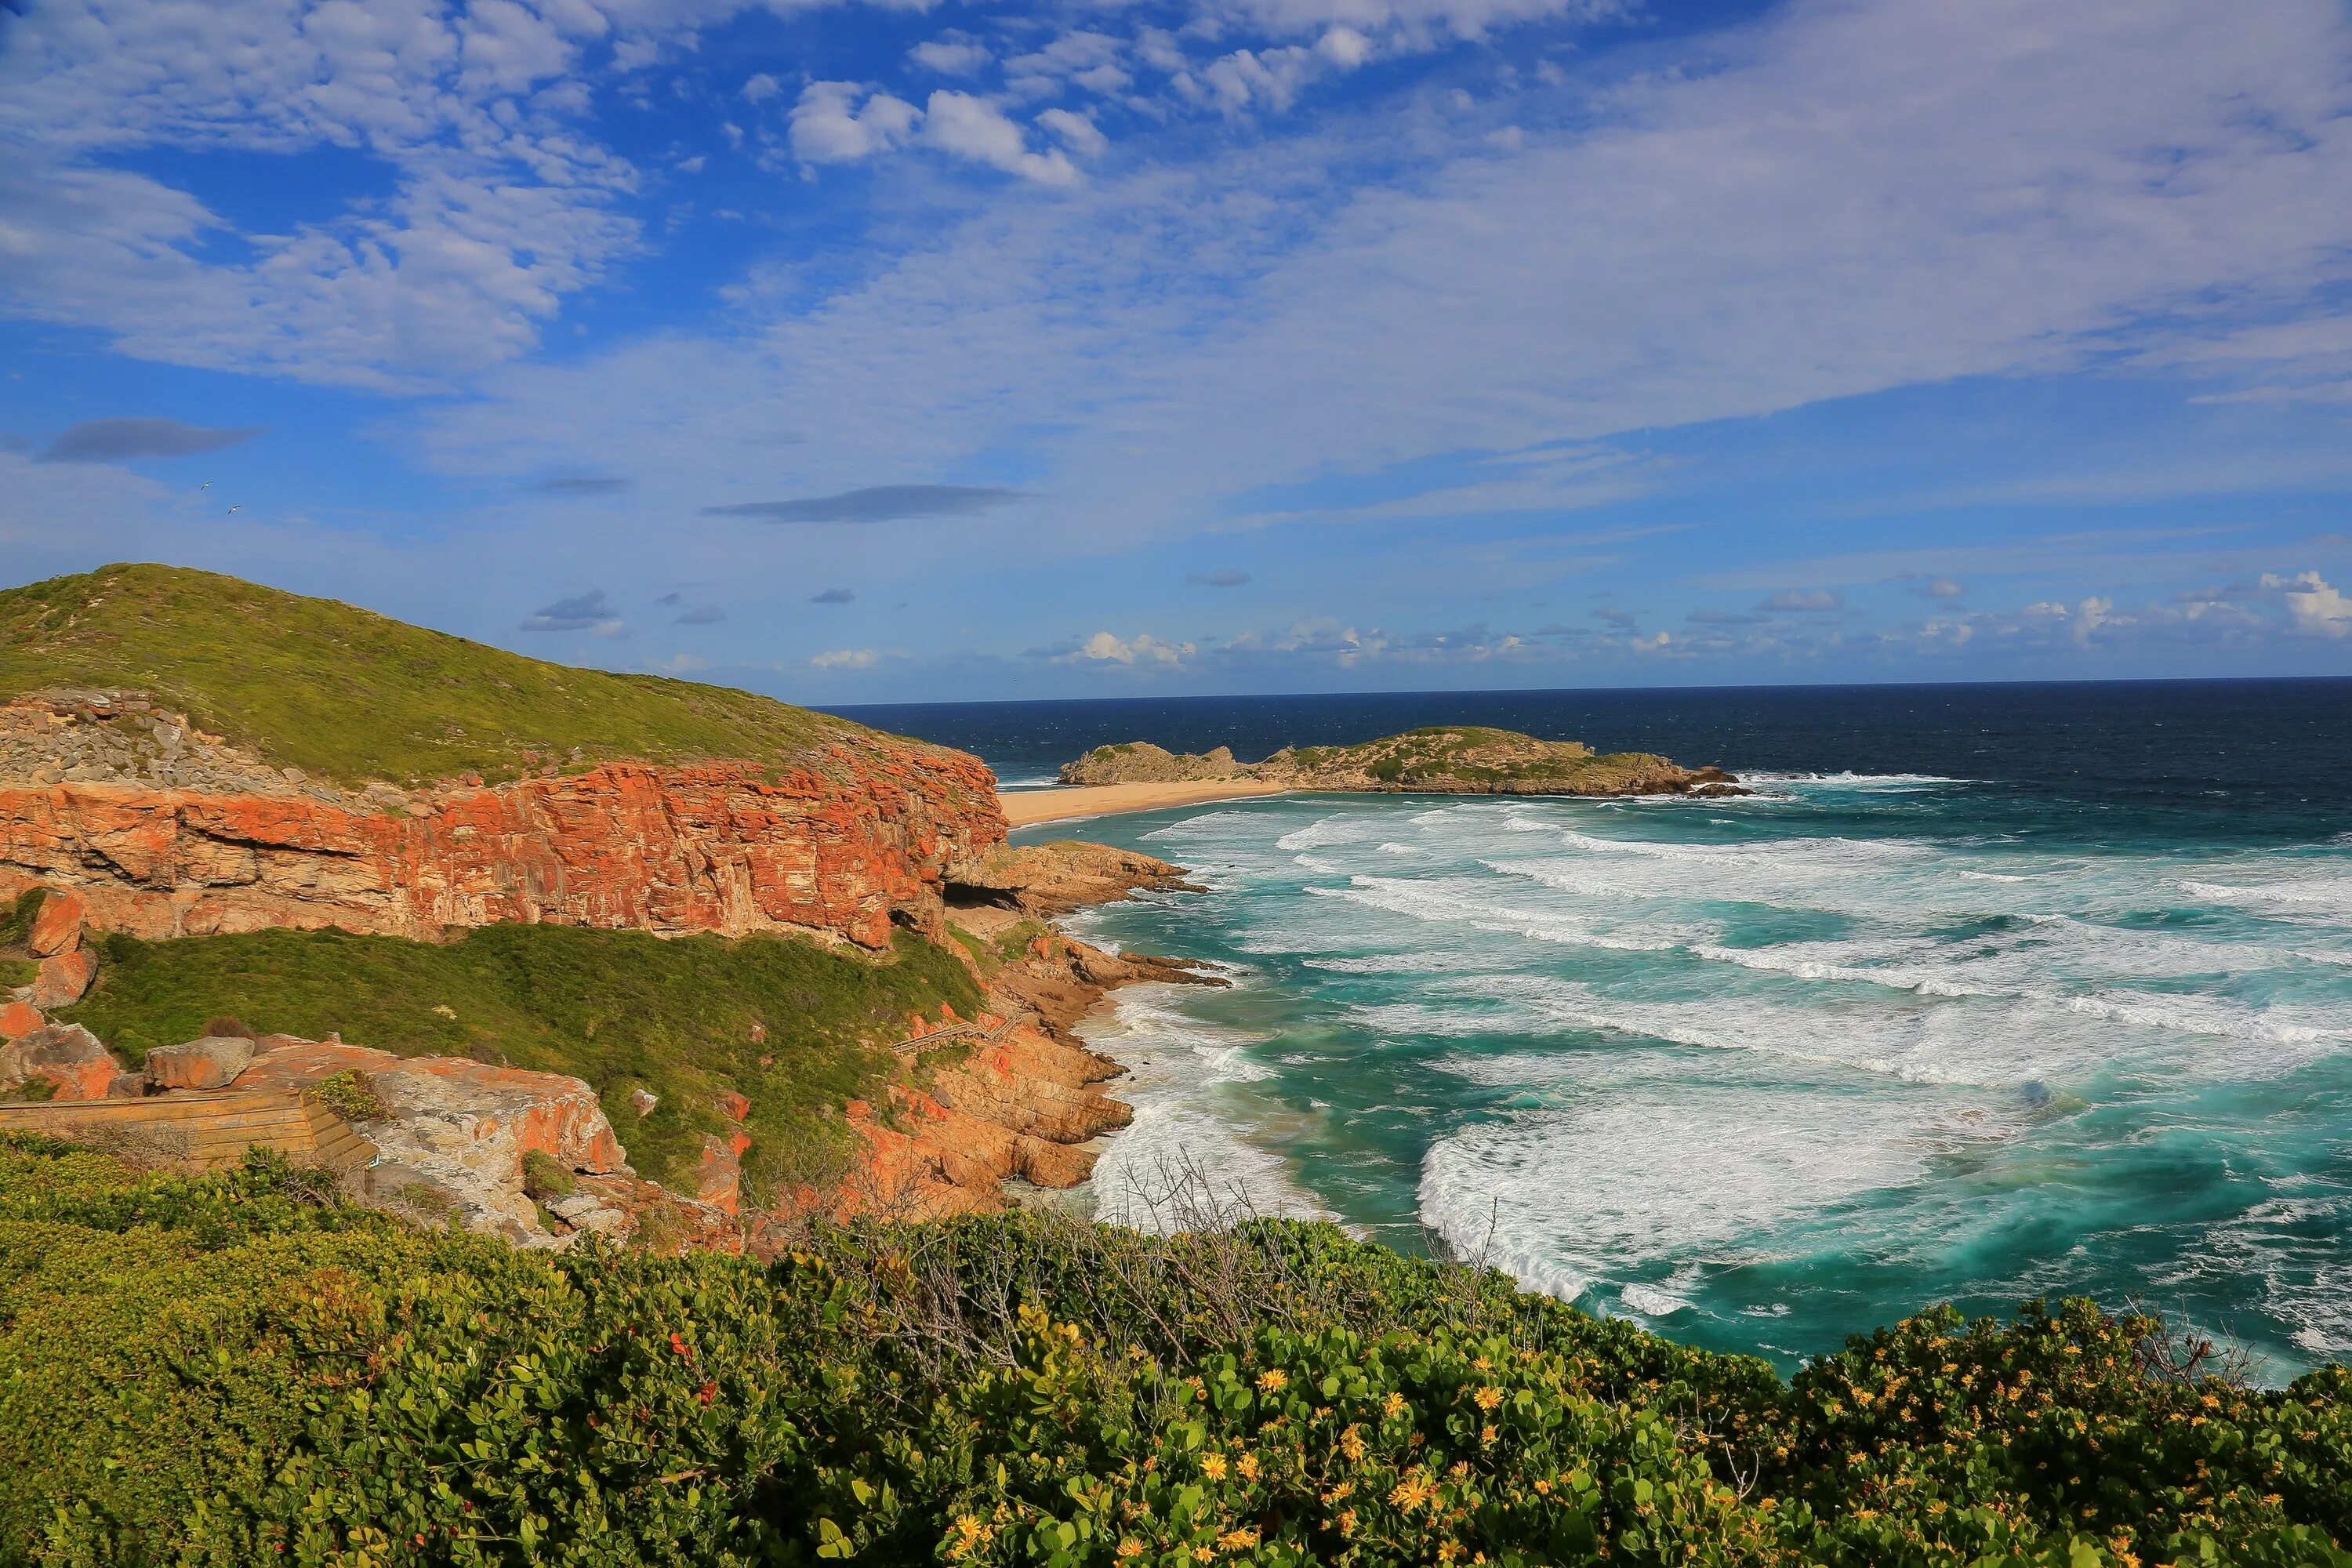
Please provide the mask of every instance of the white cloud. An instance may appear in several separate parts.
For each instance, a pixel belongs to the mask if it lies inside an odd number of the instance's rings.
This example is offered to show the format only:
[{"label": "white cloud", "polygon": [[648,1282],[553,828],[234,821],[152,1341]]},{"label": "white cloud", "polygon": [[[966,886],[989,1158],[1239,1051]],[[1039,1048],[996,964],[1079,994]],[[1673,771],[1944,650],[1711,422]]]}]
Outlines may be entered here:
[{"label": "white cloud", "polygon": [[1108,140],[1089,118],[1083,114],[1059,109],[1049,109],[1037,115],[1037,123],[1062,142],[1073,153],[1085,157],[1098,157],[1108,147]]},{"label": "white cloud", "polygon": [[2266,574],[2261,580],[2264,588],[2281,593],[2292,615],[2297,631],[2336,639],[2352,635],[2352,602],[2315,571],[2306,571],[2290,579]]},{"label": "white cloud", "polygon": [[1023,131],[998,109],[975,96],[942,89],[930,95],[923,121],[920,139],[929,147],[1045,184],[1070,184],[1079,182],[1079,173],[1059,148],[1040,153],[1029,151]]},{"label": "white cloud", "polygon": [[1114,663],[1129,666],[1169,667],[1179,665],[1196,655],[1197,646],[1192,642],[1167,643],[1144,633],[1125,640],[1108,631],[1099,631],[1089,637],[1074,651],[1061,657],[1066,659]]},{"label": "white cloud", "polygon": [[804,88],[790,116],[790,143],[794,155],[808,163],[837,163],[857,161],[893,148],[908,138],[922,116],[913,105],[887,93],[868,90],[856,83],[816,80]]},{"label": "white cloud", "polygon": [[975,74],[993,58],[986,47],[960,34],[951,34],[944,37],[918,44],[908,51],[908,58],[919,68],[944,75],[965,76]]},{"label": "white cloud", "polygon": [[811,667],[820,669],[841,669],[860,670],[873,668],[879,662],[880,655],[874,649],[836,649],[819,653],[809,660]]}]

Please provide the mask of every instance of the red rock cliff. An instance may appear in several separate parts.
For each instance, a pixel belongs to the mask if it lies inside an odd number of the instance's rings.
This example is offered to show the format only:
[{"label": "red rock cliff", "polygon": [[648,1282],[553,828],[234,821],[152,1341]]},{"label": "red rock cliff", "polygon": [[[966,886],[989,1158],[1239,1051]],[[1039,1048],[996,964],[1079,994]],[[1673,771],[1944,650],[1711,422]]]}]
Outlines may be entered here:
[{"label": "red rock cliff", "polygon": [[536,921],[681,933],[798,930],[835,935],[874,949],[887,945],[893,918],[938,935],[942,930],[942,882],[1003,844],[1005,831],[987,767],[966,753],[881,741],[835,747],[790,772],[727,762],[671,768],[617,763],[578,774],[415,795],[395,812],[296,794],[205,793],[108,782],[0,783],[0,898],[37,883],[75,889],[94,926],[152,938],[295,925],[434,939],[446,927]]}]

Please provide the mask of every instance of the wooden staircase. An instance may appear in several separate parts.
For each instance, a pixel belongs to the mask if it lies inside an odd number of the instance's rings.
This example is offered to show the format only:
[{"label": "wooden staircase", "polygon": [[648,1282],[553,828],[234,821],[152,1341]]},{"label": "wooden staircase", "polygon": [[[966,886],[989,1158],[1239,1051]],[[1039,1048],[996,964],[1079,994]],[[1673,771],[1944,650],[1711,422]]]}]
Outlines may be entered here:
[{"label": "wooden staircase", "polygon": [[375,1152],[351,1126],[316,1102],[282,1090],[178,1091],[142,1099],[0,1105],[0,1131],[33,1132],[89,1145],[142,1161],[200,1173],[236,1166],[252,1146],[278,1151],[299,1162],[344,1170],[371,1159]]}]

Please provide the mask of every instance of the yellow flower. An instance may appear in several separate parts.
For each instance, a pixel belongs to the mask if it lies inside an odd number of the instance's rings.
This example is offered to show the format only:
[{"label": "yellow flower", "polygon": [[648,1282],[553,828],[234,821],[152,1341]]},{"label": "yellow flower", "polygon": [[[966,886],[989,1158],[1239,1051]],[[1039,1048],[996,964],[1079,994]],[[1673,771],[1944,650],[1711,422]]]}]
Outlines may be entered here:
[{"label": "yellow flower", "polygon": [[1259,1537],[1256,1529],[1244,1527],[1227,1532],[1218,1539],[1218,1547],[1228,1552],[1236,1552],[1252,1548],[1258,1544]]},{"label": "yellow flower", "polygon": [[1142,1555],[1147,1549],[1143,1542],[1132,1537],[1129,1537],[1122,1540],[1117,1550],[1118,1558],[1126,1559]]},{"label": "yellow flower", "polygon": [[1254,1481],[1258,1478],[1259,1465],[1255,1454],[1244,1453],[1237,1461],[1237,1468],[1242,1479]]},{"label": "yellow flower", "polygon": [[1496,1441],[1498,1435],[1497,1428],[1490,1424],[1482,1427],[1480,1436],[1482,1444],[1491,1445]]},{"label": "yellow flower", "polygon": [[1339,1520],[1339,1527],[1342,1535],[1351,1535],[1357,1525],[1357,1510],[1350,1507],[1341,1513]]},{"label": "yellow flower", "polygon": [[1203,1474],[1211,1480],[1223,1480],[1227,1472],[1227,1464],[1223,1455],[1213,1452],[1203,1455],[1201,1462]]},{"label": "yellow flower", "polygon": [[1270,1368],[1261,1373],[1256,1380],[1256,1385],[1260,1390],[1270,1393],[1277,1392],[1286,1386],[1288,1380],[1286,1373],[1281,1368]]},{"label": "yellow flower", "polygon": [[1441,1563],[1450,1563],[1461,1555],[1461,1549],[1455,1542],[1444,1541],[1438,1546],[1436,1554]]},{"label": "yellow flower", "polygon": [[1213,1561],[1215,1554],[1213,1548],[1204,1544],[1193,1549],[1192,1554],[1197,1561],[1203,1563]]},{"label": "yellow flower", "polygon": [[1408,1473],[1390,1493],[1389,1500],[1392,1506],[1408,1512],[1428,1501],[1434,1494],[1434,1489],[1416,1473]]},{"label": "yellow flower", "polygon": [[1346,1458],[1351,1461],[1361,1461],[1366,1451],[1366,1446],[1359,1426],[1351,1424],[1343,1430],[1340,1438],[1340,1447]]},{"label": "yellow flower", "polygon": [[1404,1413],[1407,1407],[1407,1402],[1401,1393],[1392,1391],[1385,1397],[1382,1407],[1384,1415],[1393,1418]]},{"label": "yellow flower", "polygon": [[1475,1402],[1483,1411],[1492,1411],[1502,1402],[1504,1395],[1499,1388],[1491,1385],[1479,1388],[1474,1395]]}]

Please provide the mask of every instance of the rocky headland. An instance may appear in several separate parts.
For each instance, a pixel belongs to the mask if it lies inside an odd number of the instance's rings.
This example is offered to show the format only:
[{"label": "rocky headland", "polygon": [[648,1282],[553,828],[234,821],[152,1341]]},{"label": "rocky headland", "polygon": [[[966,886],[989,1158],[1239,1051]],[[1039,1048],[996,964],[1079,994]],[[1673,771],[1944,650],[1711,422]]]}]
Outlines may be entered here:
[{"label": "rocky headland", "polygon": [[[1131,1114],[1098,1087],[1121,1069],[1076,1040],[1076,1021],[1113,985],[1202,979],[1181,962],[1097,951],[1049,923],[1079,905],[1184,884],[1175,866],[1099,846],[1007,847],[992,775],[979,759],[734,691],[551,666],[336,605],[176,568],[118,567],[0,594],[0,1127],[58,1131],[187,1164],[252,1142],[338,1164],[345,1189],[364,1200],[550,1246],[591,1233],[682,1245],[766,1247],[809,1212],[951,1213],[1005,1206],[1009,1182],[1066,1187],[1092,1170],[1084,1143]],[[106,992],[109,947],[156,972],[155,947],[346,933],[432,950],[497,927],[566,927],[743,944],[764,969],[711,1000],[709,1044],[663,1035],[670,1067],[628,1067],[647,1047],[571,1050],[541,1027],[529,1068],[509,1063],[498,1024],[458,1026],[457,1009],[404,994],[376,950],[237,948],[248,973],[235,1002],[261,1029],[227,1017],[157,1039],[173,998]],[[500,963],[540,963],[587,996],[568,1013],[588,1035],[638,1026],[599,1004],[576,954],[507,945]],[[967,974],[913,1014],[857,1023],[866,970],[919,1000],[929,974]],[[779,1182],[775,1142],[798,1136],[848,1156],[825,1175]],[[814,1051],[866,1087],[828,1102],[789,1076]],[[824,992],[761,975],[803,973],[778,937],[838,952]],[[844,1016],[813,1042],[793,1007],[831,1008]],[[641,1134],[664,1153],[648,1180],[627,1152]],[[369,1039],[355,1017],[390,1016],[399,1037]],[[416,1046],[469,1029],[467,1055]],[[209,986],[212,964],[175,971]],[[350,975],[351,1018],[332,1001]],[[128,1041],[104,1023],[140,1020]]]},{"label": "rocky headland", "polygon": [[1715,795],[1746,794],[1736,776],[1717,767],[1686,768],[1655,754],[1637,752],[1599,754],[1579,742],[1548,742],[1517,732],[1477,726],[1438,726],[1346,746],[1286,747],[1256,763],[1242,763],[1224,746],[1204,753],[1175,753],[1145,741],[1097,747],[1059,771],[1063,784],[1093,786],[1155,783],[1244,782],[1288,789],[1333,792],[1599,796],[1663,795]]}]

